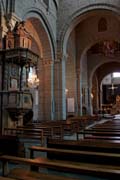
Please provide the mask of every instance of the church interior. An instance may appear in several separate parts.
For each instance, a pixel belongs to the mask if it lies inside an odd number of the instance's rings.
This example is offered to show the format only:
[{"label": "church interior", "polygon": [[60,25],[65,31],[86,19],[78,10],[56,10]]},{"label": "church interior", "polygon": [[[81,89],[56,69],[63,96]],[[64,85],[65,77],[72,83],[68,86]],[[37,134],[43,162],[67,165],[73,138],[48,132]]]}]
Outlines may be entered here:
[{"label": "church interior", "polygon": [[97,180],[120,179],[120,71],[120,0],[115,0],[53,0],[0,0],[0,180],[74,180]]}]

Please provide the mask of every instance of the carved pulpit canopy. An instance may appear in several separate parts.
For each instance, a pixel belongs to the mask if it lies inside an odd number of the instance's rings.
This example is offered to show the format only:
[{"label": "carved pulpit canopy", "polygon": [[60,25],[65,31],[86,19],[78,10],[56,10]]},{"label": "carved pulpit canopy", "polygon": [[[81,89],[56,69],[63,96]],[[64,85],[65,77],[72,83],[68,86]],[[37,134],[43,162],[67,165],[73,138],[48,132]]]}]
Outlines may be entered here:
[{"label": "carved pulpit canopy", "polygon": [[31,36],[29,32],[28,32],[24,21],[20,21],[22,22],[16,22],[15,26],[11,32],[11,29],[8,30],[7,34],[5,40],[6,38],[6,49],[17,48],[26,48],[31,49]]}]

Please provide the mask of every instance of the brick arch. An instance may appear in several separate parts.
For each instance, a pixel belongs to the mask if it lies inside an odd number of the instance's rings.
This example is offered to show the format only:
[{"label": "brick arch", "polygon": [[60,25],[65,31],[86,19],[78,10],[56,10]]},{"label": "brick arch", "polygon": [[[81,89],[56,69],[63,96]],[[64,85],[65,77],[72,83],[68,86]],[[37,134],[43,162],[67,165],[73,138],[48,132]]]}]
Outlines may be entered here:
[{"label": "brick arch", "polygon": [[[39,54],[42,59],[43,55],[43,49],[42,44],[39,37],[38,33],[37,33],[35,28],[30,19],[27,19],[26,22],[26,26],[27,30],[30,34],[32,37],[32,43],[33,41],[35,45],[32,46],[33,51]],[[37,51],[35,46],[38,46],[39,51],[38,49]]]},{"label": "brick arch", "polygon": [[29,20],[34,27],[35,31],[36,29],[36,35],[37,33],[41,42],[40,49],[42,44],[42,58],[46,60],[54,60],[55,58],[55,39],[49,24],[46,18],[43,13],[41,14],[39,9],[39,11],[36,9],[32,8],[32,9],[25,10],[27,11],[25,13],[24,11],[23,20]]},{"label": "brick arch", "polygon": [[38,43],[41,53],[41,58],[43,58],[43,60],[48,60],[52,59],[50,60],[54,59],[52,57],[51,49],[48,37],[41,23],[37,18],[29,18],[28,20],[27,18],[27,23],[31,32],[31,33],[33,37],[36,41]]},{"label": "brick arch", "polygon": [[33,12],[28,12],[25,17],[24,15],[24,20],[26,20],[26,24],[28,25],[28,30],[31,31],[32,36],[33,34],[33,39],[34,39],[36,44],[34,44],[34,45],[38,44],[37,45],[39,49],[35,49],[38,50],[40,55],[42,59],[38,62],[38,76],[40,80],[40,83],[38,89],[38,98],[39,102],[38,107],[38,116],[39,120],[48,120],[52,119],[52,99],[53,93],[52,95],[53,83],[53,75],[52,77],[53,71],[53,65],[52,61],[54,61],[55,57],[54,43],[54,38],[52,39],[45,21],[41,20],[40,15],[40,14]]},{"label": "brick arch", "polygon": [[110,4],[101,3],[99,4],[91,4],[82,8],[81,8],[74,13],[68,18],[70,19],[67,19],[67,23],[65,22],[62,29],[61,28],[61,33],[59,33],[59,46],[61,49],[61,53],[62,51],[65,55],[66,54],[67,44],[69,37],[74,28],[81,22],[86,19],[91,15],[97,11],[99,10],[103,11],[101,10],[107,11],[111,13],[119,19],[120,11],[119,13],[119,8],[116,6],[114,6]]},{"label": "brick arch", "polygon": [[115,62],[111,61],[112,62],[105,63],[98,67],[95,72],[98,76],[99,75],[98,81],[100,85],[101,83],[101,82],[105,76],[111,73],[115,72],[119,72],[120,70],[120,62],[118,61]]},{"label": "brick arch", "polygon": [[[120,58],[116,57],[118,58],[113,57],[115,58],[106,58],[105,60],[97,62],[96,63],[94,66],[94,67],[89,75],[89,79],[88,82],[89,80],[89,85],[93,84],[92,83],[92,78],[95,72],[98,68],[104,64],[114,62],[120,62]],[[82,58],[92,46],[99,42],[103,41],[104,36],[99,38],[100,37],[94,36],[96,37],[92,38],[87,47],[83,49],[85,50],[82,51],[82,53],[79,58],[80,59],[80,63],[78,65],[82,67],[82,62],[84,59]],[[108,36],[109,37],[105,37],[105,40],[112,40],[120,43],[120,35],[118,34],[111,34],[113,35],[112,38]]]}]

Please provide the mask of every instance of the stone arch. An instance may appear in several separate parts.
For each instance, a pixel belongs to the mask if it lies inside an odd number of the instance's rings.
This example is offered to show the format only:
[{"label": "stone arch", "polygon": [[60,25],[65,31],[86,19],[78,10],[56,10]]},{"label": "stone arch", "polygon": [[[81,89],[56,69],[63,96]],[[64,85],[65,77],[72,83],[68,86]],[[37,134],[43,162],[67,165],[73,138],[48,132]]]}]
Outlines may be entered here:
[{"label": "stone arch", "polygon": [[[102,68],[102,73],[99,78],[99,84],[100,84],[105,76],[111,73],[120,71],[120,61],[118,60],[112,61],[112,60],[109,62],[107,62],[100,65],[94,70],[94,73],[98,71],[99,74],[99,70],[100,72]],[[109,68],[105,68],[108,67],[109,64]]]},{"label": "stone arch", "polygon": [[40,84],[38,88],[38,96],[39,102],[37,106],[36,108],[35,106],[35,112],[37,108],[39,114],[37,118],[39,120],[48,120],[52,119],[52,111],[53,111],[51,107],[52,107],[53,99],[53,75],[52,77],[53,71],[53,62],[55,58],[55,50],[54,39],[50,33],[50,29],[47,27],[49,26],[47,21],[42,17],[41,18],[41,14],[35,10],[32,9],[32,10],[29,9],[23,16],[23,20],[25,20],[29,30],[32,36],[35,43],[34,44],[32,48],[32,49],[36,50],[34,49],[34,45],[36,46],[37,44],[38,48],[36,49],[38,54],[40,55],[40,59],[38,63],[38,76],[40,80]]},{"label": "stone arch", "polygon": [[[55,58],[55,39],[52,31],[48,21],[44,14],[39,10],[41,9],[34,8],[30,9],[27,9],[25,13],[24,11],[23,20],[30,19],[34,17],[37,21],[38,20],[39,25],[41,28],[42,32],[38,32],[41,33],[41,40],[43,43],[42,47],[43,45],[43,51],[45,51],[44,49],[46,49],[46,45],[48,45],[48,52],[50,53],[48,53],[50,57],[49,58],[45,57],[47,59],[45,60],[50,59],[54,60]],[[35,23],[34,21],[33,23]],[[45,42],[45,45],[44,44]],[[45,48],[44,47],[45,46]]]},{"label": "stone arch", "polygon": [[61,45],[59,45],[61,49],[61,52],[63,52],[63,54],[66,54],[66,50],[68,38],[69,38],[70,34],[72,31],[76,26],[78,24],[82,21],[86,19],[91,13],[96,12],[96,10],[105,10],[110,12],[114,14],[114,15],[118,15],[120,14],[119,12],[119,8],[110,4],[101,3],[99,4],[92,4],[82,8],[77,11],[71,15],[67,21],[68,22],[64,24],[63,29],[62,29],[60,34],[59,35],[60,42],[58,43]]},{"label": "stone arch", "polygon": [[116,63],[120,63],[120,59],[111,59],[113,58],[109,59],[106,58],[106,61],[102,61],[96,64],[89,75],[89,81],[88,79],[90,87],[92,86],[92,79],[95,72],[98,68],[105,64],[109,64],[113,62]]},{"label": "stone arch", "polygon": [[[119,11],[118,7],[111,5],[102,3],[100,4],[93,4],[82,8],[77,11],[70,16],[69,15],[69,20],[65,24],[61,30],[61,32],[59,35],[58,39],[59,47],[58,45],[59,49],[58,51],[62,53],[60,54],[67,54],[67,48],[68,40],[72,31],[74,30],[76,26],[82,22],[95,13],[99,11],[102,11],[107,12],[114,16],[115,17],[119,20]],[[109,36],[107,37],[104,36],[96,37],[93,35],[93,37],[88,38],[84,44],[84,47],[80,48],[79,57],[77,57],[78,61],[80,61],[90,47],[91,46],[96,42],[100,41],[107,38],[108,39],[112,39],[117,41],[120,36],[119,33],[116,33],[114,36],[114,37],[109,34]],[[79,104],[82,100],[81,99],[81,95],[80,94],[81,90],[81,84],[78,84],[78,87],[80,87],[78,90],[79,92],[77,92],[78,96],[80,96],[76,98],[79,99],[80,99],[80,102],[77,102],[78,104],[77,106],[79,107]],[[80,75],[80,71],[81,73],[80,69],[81,69],[80,63],[78,69]],[[80,78],[79,80],[81,83],[81,76],[78,78]],[[90,107],[90,104],[88,104],[88,107]],[[90,90],[89,93],[87,94],[90,94]],[[88,111],[91,112],[91,111],[92,110]],[[80,110],[81,112],[81,109]]]},{"label": "stone arch", "polygon": [[[88,43],[87,41],[86,43],[83,48],[82,50],[81,48],[82,55],[81,53],[79,57],[80,61],[80,65],[82,65],[82,62],[83,58],[82,58],[93,45],[99,42],[106,40],[112,40],[118,42],[120,42],[120,37],[119,33],[115,33],[117,34],[113,34],[109,36],[109,35],[105,37],[104,36],[104,35],[99,37],[97,36],[92,37],[92,39],[88,39]],[[92,78],[94,73],[98,67],[105,63],[109,63],[109,62],[113,61],[113,58],[108,58],[110,59],[105,59],[105,61],[101,61],[97,62],[92,71],[88,76],[89,76],[89,80],[90,84],[89,84],[90,86],[92,82]],[[113,62],[117,61],[116,62],[118,61],[119,63],[119,59],[118,59]]]},{"label": "stone arch", "polygon": [[[100,109],[103,107],[101,105],[103,101],[103,97],[102,99],[103,95],[102,82],[102,81],[104,77],[114,72],[116,72],[120,71],[120,61],[119,60],[115,61],[112,61],[104,63],[97,68],[94,73],[94,75],[98,76],[97,77],[98,83],[98,92],[96,92],[97,94],[99,105],[97,109],[101,108]],[[114,96],[113,95],[111,100],[113,100]]]}]

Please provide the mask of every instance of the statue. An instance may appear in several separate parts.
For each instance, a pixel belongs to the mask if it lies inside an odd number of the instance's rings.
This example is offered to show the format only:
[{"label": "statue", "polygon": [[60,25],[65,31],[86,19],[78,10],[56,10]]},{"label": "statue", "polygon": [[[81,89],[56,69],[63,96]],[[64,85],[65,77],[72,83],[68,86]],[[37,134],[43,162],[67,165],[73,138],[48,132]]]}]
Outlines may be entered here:
[{"label": "statue", "polygon": [[115,115],[116,114],[120,114],[120,95],[117,95],[116,98],[116,103],[112,106],[111,113],[111,114]]}]

